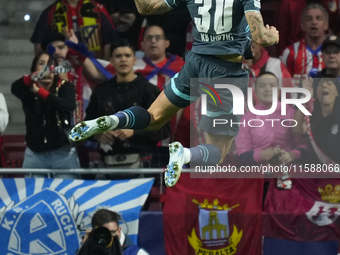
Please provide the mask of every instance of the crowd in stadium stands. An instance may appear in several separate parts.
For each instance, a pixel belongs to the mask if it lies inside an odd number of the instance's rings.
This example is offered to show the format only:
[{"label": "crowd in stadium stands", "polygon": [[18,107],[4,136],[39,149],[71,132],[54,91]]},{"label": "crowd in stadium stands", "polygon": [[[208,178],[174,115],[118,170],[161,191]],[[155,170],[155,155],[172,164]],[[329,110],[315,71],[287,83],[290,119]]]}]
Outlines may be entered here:
[{"label": "crowd in stadium stands", "polygon": [[[319,27],[324,26],[327,35],[333,34],[338,35],[340,31],[339,22],[339,7],[336,2],[328,0],[321,0],[317,1],[313,0],[303,0],[299,1],[291,0],[282,0],[277,11],[276,20],[276,26],[280,33],[280,41],[277,46],[277,55],[280,55],[284,52],[285,48],[290,46],[301,40],[310,33],[315,36],[314,40],[317,40],[320,35]],[[324,12],[326,11],[328,17],[326,21],[324,16],[319,13],[320,8]],[[314,3],[323,6],[323,8],[315,7]],[[312,45],[308,45],[314,52],[317,48],[312,47]],[[311,6],[304,10],[304,9],[307,4]],[[306,39],[307,44],[311,42]],[[325,20],[328,24],[323,24]],[[318,19],[312,19],[313,16]],[[314,10],[312,12],[307,9]],[[308,11],[309,15],[306,15]]]},{"label": "crowd in stadium stands", "polygon": [[[253,59],[249,60],[244,60],[244,68],[249,71],[250,81],[250,86],[255,88],[254,84],[256,79],[261,73],[266,72],[271,72],[278,78],[279,82],[279,88],[286,87],[293,87],[292,78],[289,72],[284,64],[278,58],[270,57],[268,53],[265,48],[252,41],[251,48],[253,55]],[[254,103],[258,103],[258,100],[254,89],[253,92]]]},{"label": "crowd in stadium stands", "polygon": [[72,29],[78,37],[79,41],[87,45],[88,49],[100,58],[109,59],[109,53],[110,45],[119,39],[119,35],[113,24],[111,19],[106,9],[101,4],[91,1],[68,0],[66,1],[56,1],[43,11],[37,23],[31,39],[31,41],[34,45],[36,53],[41,50],[41,42],[53,32],[63,33],[64,32],[69,33]]},{"label": "crowd in stadium stands", "polygon": [[[57,0],[42,12],[30,40],[34,44],[35,54],[31,68],[31,74],[21,77],[12,84],[11,92],[21,100],[25,115],[26,133],[26,147],[22,168],[33,168],[58,169],[89,167],[91,158],[89,153],[94,151],[100,154],[99,166],[111,168],[118,167],[129,168],[151,167],[164,168],[168,161],[168,143],[179,140],[186,148],[196,140],[204,141],[197,124],[199,116],[196,110],[200,104],[180,110],[172,120],[160,130],[116,130],[97,135],[85,142],[73,143],[68,140],[68,133],[73,124],[105,115],[110,115],[133,106],[140,106],[147,109],[166,86],[171,86],[170,81],[181,69],[185,62],[185,51],[190,50],[192,39],[192,22],[186,7],[171,11],[161,16],[140,16],[133,0]],[[280,101],[274,112],[266,117],[247,111],[240,122],[247,124],[250,119],[262,120],[266,124],[261,127],[241,125],[232,150],[226,160],[238,161],[229,163],[239,165],[250,165],[269,164],[275,165],[309,163],[340,164],[340,33],[339,7],[335,1],[282,0],[277,10],[276,26],[280,34],[280,42],[274,50],[267,50],[253,41],[251,47],[253,59],[243,60],[243,68],[249,72],[252,96],[255,110],[266,110],[271,108],[273,101],[272,88],[278,88],[280,98],[280,89],[295,87],[308,89],[312,96],[311,100],[303,105],[313,114],[306,117],[301,110],[288,105],[285,119],[296,120],[297,125],[291,128],[284,127],[280,122],[269,122],[264,119],[282,120]],[[0,92],[0,134],[6,129],[9,117],[4,96]],[[119,227],[119,217],[113,213],[112,220],[120,241],[128,247]],[[6,151],[0,150],[1,167],[6,167]],[[290,188],[295,183],[288,178],[283,181],[282,187]],[[286,98],[304,98],[301,94],[288,94]],[[138,248],[134,254],[148,254]],[[92,223],[93,228],[108,222]],[[264,8],[269,0],[262,3]],[[111,179],[115,176],[104,176]]]},{"label": "crowd in stadium stands", "polygon": [[[134,72],[133,67],[136,63],[136,59],[134,50],[127,39],[124,39],[119,42],[112,45],[111,52],[112,55],[110,63],[115,71],[115,76],[109,80],[97,85],[94,89],[91,96],[89,104],[86,110],[86,115],[85,119],[94,119],[104,115],[110,115],[130,107],[138,105],[146,109],[148,109],[152,103],[160,93],[160,89],[146,80],[142,74]],[[116,156],[124,154],[128,157],[135,157],[134,163],[138,163],[139,155],[151,154],[154,160],[157,156],[155,153],[155,148],[158,142],[164,138],[169,137],[171,130],[169,123],[158,130],[138,130],[126,129],[104,132],[93,137],[100,143],[100,147],[105,151],[104,162],[107,167],[121,166],[124,162],[121,156]],[[133,167],[139,167],[139,164],[134,164]]]},{"label": "crowd in stadium stands", "polygon": [[298,41],[296,41],[285,49],[282,54],[281,59],[286,66],[294,81],[296,86],[299,86],[300,78],[313,77],[324,67],[324,63],[322,57],[321,45],[325,38],[329,23],[328,18],[328,14],[322,6],[318,4],[311,4],[302,12],[301,19],[301,25],[302,29],[305,33],[305,37]]},{"label": "crowd in stadium stands", "polygon": [[[131,166],[137,162],[132,155],[137,154],[140,161],[147,151],[148,166],[165,167],[169,153],[164,145],[176,140],[186,147],[190,147],[190,133],[199,134],[198,128],[190,129],[197,126],[199,115],[191,113],[189,107],[178,112],[168,125],[158,131],[110,131],[78,144],[71,144],[66,134],[71,126],[83,120],[111,114],[134,105],[148,108],[156,97],[176,74],[184,64],[186,50],[190,50],[192,22],[186,7],[159,16],[140,16],[133,0],[116,1],[110,0],[58,0],[45,9],[40,17],[30,40],[34,45],[36,55],[31,68],[32,74],[15,81],[12,86],[12,93],[22,101],[26,119],[26,139],[27,147],[23,161],[23,168],[67,168],[88,167],[90,159],[88,151],[101,151],[103,164]],[[305,105],[314,114],[307,119],[299,109],[288,107],[288,118],[297,120],[299,125],[291,129],[281,127],[273,128],[242,127],[236,139],[236,148],[230,154],[238,153],[238,164],[257,164],[261,162],[270,162],[274,164],[288,164],[313,159],[323,163],[340,162],[340,121],[339,88],[340,64],[339,7],[328,0],[314,1],[282,0],[277,11],[277,27],[280,32],[280,42],[275,50],[268,50],[253,42],[251,48],[254,59],[244,61],[243,67],[250,75],[249,87],[253,87],[253,101],[256,109],[270,109],[273,88],[295,87],[306,88],[312,92],[313,98]],[[5,129],[8,122],[8,115],[4,98],[0,93],[0,132]],[[280,118],[281,102],[269,118]],[[246,112],[243,121],[254,117],[252,113]],[[53,68],[39,72],[47,62]],[[302,98],[301,94],[288,94],[288,98]],[[6,160],[3,152],[1,158],[3,167]],[[264,83],[264,76],[274,82]],[[62,164],[57,158],[67,159]],[[263,1],[264,8],[269,1]]]},{"label": "crowd in stadium stands", "polygon": [[[268,119],[281,119],[281,102],[279,101],[275,110],[272,114],[268,115],[259,116],[249,111],[241,118],[241,122],[248,123],[249,120],[254,119],[263,119],[264,125],[260,128],[253,128],[249,126],[241,126],[235,141],[238,154],[242,163],[248,165],[255,165],[264,162],[271,162],[271,164],[287,164],[299,160],[302,154],[306,153],[308,149],[307,139],[301,135],[293,133],[292,129],[282,126],[279,122],[272,123],[265,120]],[[258,110],[263,110],[270,109],[273,103],[272,92],[273,87],[279,88],[279,84],[277,76],[270,72],[263,72],[257,77],[254,89],[258,102],[254,107]],[[295,111],[294,107],[287,105],[287,114],[285,118],[290,119],[294,119]],[[275,132],[272,132],[272,128],[275,128]]]}]

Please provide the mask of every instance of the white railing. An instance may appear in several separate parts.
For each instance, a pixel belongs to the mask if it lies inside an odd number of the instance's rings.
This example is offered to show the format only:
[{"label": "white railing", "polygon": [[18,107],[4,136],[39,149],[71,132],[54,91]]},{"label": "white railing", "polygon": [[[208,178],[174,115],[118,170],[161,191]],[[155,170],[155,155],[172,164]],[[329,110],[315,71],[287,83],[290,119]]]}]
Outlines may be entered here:
[{"label": "white railing", "polygon": [[[160,174],[164,173],[164,169],[160,168],[94,168],[82,169],[84,168],[76,169],[34,169],[14,168],[0,168],[0,174],[113,174],[117,173],[132,174]],[[187,169],[183,169],[182,172],[189,173],[194,171]]]},{"label": "white railing", "polygon": [[[76,169],[36,169],[14,168],[0,168],[0,175],[2,174],[6,175],[7,174],[18,174],[33,175],[32,178],[34,175],[45,174],[49,178],[54,175],[61,175],[65,174],[69,175],[86,174],[128,174],[126,175],[133,174],[160,174],[160,178],[163,178],[164,168],[136,168],[132,169],[128,168],[98,168]],[[160,195],[164,194],[163,193],[163,183],[161,180],[160,185]],[[190,169],[183,169],[182,172],[191,173]]]}]

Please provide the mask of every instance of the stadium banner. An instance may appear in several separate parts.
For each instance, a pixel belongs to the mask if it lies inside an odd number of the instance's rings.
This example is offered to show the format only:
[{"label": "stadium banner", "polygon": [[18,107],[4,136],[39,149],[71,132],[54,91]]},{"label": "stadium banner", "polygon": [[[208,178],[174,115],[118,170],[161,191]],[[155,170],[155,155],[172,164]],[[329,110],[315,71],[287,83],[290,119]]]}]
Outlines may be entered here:
[{"label": "stadium banner", "polygon": [[264,236],[272,238],[303,242],[304,241],[314,242],[325,241],[340,241],[340,179],[293,179],[293,184],[291,190],[281,190],[277,189],[275,180],[271,180],[265,202],[263,222],[263,232]]},{"label": "stadium banner", "polygon": [[123,219],[122,230],[131,238],[133,242],[137,244],[139,218],[140,211],[146,200],[155,179],[151,178],[124,180],[75,180],[71,179],[21,178],[0,179],[0,240],[1,254],[23,255],[27,254],[48,254],[63,255],[76,253],[86,229],[91,229],[91,217],[97,209],[104,208],[121,213]]},{"label": "stadium banner", "polygon": [[261,228],[263,184],[264,179],[192,179],[189,174],[182,173],[181,177],[176,185],[170,189],[168,189],[164,199],[165,203],[163,213],[165,245],[166,247],[166,254],[171,255],[184,254],[189,255],[200,254],[229,255],[233,254],[238,255],[244,254],[251,255],[256,255],[261,254],[262,243]]}]

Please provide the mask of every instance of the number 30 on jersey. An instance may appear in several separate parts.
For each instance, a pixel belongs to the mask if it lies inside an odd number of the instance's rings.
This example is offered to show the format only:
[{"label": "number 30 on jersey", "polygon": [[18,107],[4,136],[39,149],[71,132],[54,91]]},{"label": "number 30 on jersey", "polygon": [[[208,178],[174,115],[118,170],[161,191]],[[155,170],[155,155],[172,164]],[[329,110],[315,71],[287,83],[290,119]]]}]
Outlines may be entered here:
[{"label": "number 30 on jersey", "polygon": [[215,34],[219,34],[226,33],[230,31],[232,27],[232,18],[233,4],[233,0],[215,0],[216,4],[215,8],[212,10],[212,0],[195,0],[195,4],[199,4],[199,5],[203,4],[203,6],[198,7],[198,13],[202,17],[195,17],[194,20],[198,32],[203,33],[208,33],[210,27],[212,21],[213,25]]}]

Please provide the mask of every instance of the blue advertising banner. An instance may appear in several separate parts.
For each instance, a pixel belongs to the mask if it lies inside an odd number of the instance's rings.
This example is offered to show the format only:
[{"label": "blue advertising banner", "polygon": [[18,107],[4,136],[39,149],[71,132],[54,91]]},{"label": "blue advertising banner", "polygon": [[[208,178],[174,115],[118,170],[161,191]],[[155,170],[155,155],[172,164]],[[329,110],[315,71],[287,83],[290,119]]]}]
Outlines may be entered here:
[{"label": "blue advertising banner", "polygon": [[139,219],[139,213],[148,196],[153,183],[153,178],[110,181],[55,179],[34,178],[28,179],[16,178],[18,179],[0,179],[0,245],[1,249],[0,254],[26,255],[33,254],[52,254],[59,255],[74,254],[80,246],[81,236],[85,229],[91,229],[91,218],[97,209],[104,208],[121,213],[124,223],[122,227],[124,232],[131,238],[133,242],[137,243]]}]

